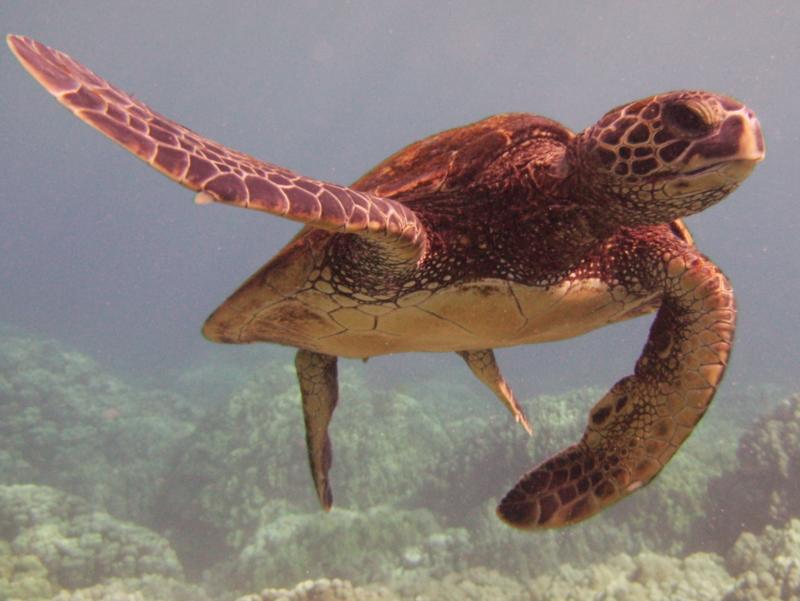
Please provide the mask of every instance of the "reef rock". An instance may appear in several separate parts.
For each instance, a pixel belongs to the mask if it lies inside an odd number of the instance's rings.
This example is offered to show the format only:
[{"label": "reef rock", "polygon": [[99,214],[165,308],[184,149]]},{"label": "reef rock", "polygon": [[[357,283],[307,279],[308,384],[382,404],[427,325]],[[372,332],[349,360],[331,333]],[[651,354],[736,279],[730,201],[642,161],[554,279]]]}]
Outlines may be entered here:
[{"label": "reef rock", "polygon": [[415,561],[418,554],[421,561],[429,561],[436,556],[436,535],[441,531],[429,512],[423,510],[409,511],[380,505],[364,511],[356,511],[334,508],[330,513],[288,514],[277,519],[265,521],[254,533],[249,544],[245,546],[232,571],[226,574],[219,574],[216,579],[257,590],[266,585],[288,586],[308,577],[308,566],[321,566],[325,576],[362,581],[384,581],[396,566]]},{"label": "reef rock", "polygon": [[0,536],[8,542],[13,553],[19,556],[33,556],[46,568],[49,580],[60,587],[71,588],[87,587],[114,577],[136,577],[153,574],[182,579],[182,569],[174,552],[167,541],[143,527],[121,522],[103,512],[95,511],[82,499],[48,487],[29,485],[0,486]]},{"label": "reef rock", "polygon": [[[273,364],[238,390],[225,405],[208,415],[184,442],[169,465],[170,480],[164,483],[159,500],[159,529],[171,531],[170,538],[186,564],[203,570],[253,544],[253,534],[264,524],[295,514],[314,513],[318,522],[322,519],[309,475],[298,389],[291,365]],[[422,474],[432,470],[450,451],[450,439],[442,423],[432,416],[434,406],[401,394],[371,389],[354,370],[343,370],[341,381],[342,395],[359,401],[341,404],[331,428],[334,449],[333,482],[336,508],[365,509],[386,503],[401,504],[417,492]]]},{"label": "reef rock", "polygon": [[304,581],[290,590],[286,589],[265,589],[259,594],[248,595],[240,598],[236,601],[401,601],[394,594],[385,589],[376,587],[362,588],[355,587],[348,581],[337,579],[320,579],[315,581]]},{"label": "reef rock", "polygon": [[780,526],[792,517],[800,515],[800,407],[800,395],[795,395],[780,402],[772,412],[757,419],[741,439],[737,453],[738,467],[711,481],[708,488],[707,517],[699,521],[695,533],[698,548],[726,552],[742,531],[759,532],[767,525]]},{"label": "reef rock", "polygon": [[55,591],[48,579],[47,570],[38,558],[32,555],[17,555],[13,553],[10,545],[4,541],[0,541],[0,599],[5,600],[12,599],[18,599],[26,601],[49,601]]},{"label": "reef rock", "polygon": [[448,574],[443,577],[423,577],[407,574],[392,583],[392,588],[398,591],[402,598],[417,601],[530,601],[531,597],[527,585],[519,580],[503,574],[495,570],[479,567],[475,567],[462,571]]},{"label": "reef rock", "polygon": [[555,598],[564,601],[649,601],[717,601],[732,587],[734,580],[726,571],[721,558],[713,554],[699,553],[681,559],[645,552],[633,557],[623,554],[615,557],[605,563],[592,565],[585,568],[564,567],[555,575],[543,575],[532,580],[530,601],[550,601]]},{"label": "reef rock", "polygon": [[762,535],[756,536],[751,533],[743,533],[725,559],[730,572],[738,576],[737,584],[728,595],[724,597],[724,601],[800,601],[800,520],[794,518],[783,528],[767,527]]},{"label": "reef rock", "polygon": [[82,589],[70,591],[62,591],[51,600],[53,601],[211,601],[210,597],[200,588],[172,579],[159,576],[146,576],[138,578],[114,579],[105,583]]},{"label": "reef rock", "polygon": [[80,353],[67,350],[55,342],[10,335],[0,326],[0,484],[45,484],[86,498],[94,505],[122,519],[148,524],[158,484],[164,475],[165,460],[172,447],[192,430],[186,419],[194,410],[186,400],[175,394],[135,389],[118,378],[104,372],[92,359]]}]

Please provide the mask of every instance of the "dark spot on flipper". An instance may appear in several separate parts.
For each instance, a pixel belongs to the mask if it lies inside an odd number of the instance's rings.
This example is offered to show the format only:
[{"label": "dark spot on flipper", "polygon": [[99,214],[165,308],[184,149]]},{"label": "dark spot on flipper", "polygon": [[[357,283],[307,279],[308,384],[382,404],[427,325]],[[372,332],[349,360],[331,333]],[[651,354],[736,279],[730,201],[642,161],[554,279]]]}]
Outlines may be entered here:
[{"label": "dark spot on flipper", "polygon": [[580,521],[592,513],[592,508],[590,499],[587,497],[583,497],[576,502],[570,509],[567,515],[567,521],[572,522]]},{"label": "dark spot on flipper", "polygon": [[615,406],[615,411],[617,412],[621,411],[627,404],[628,402],[628,397],[627,395],[623,395],[616,401]]},{"label": "dark spot on flipper", "polygon": [[559,498],[562,504],[567,504],[576,498],[578,494],[574,486],[568,485],[558,491]]},{"label": "dark spot on flipper", "polygon": [[102,110],[105,103],[98,95],[82,85],[77,91],[69,93],[64,96],[64,100],[72,107],[83,109],[98,110]]},{"label": "dark spot on flipper", "polygon": [[496,509],[497,515],[504,521],[513,526],[524,528],[536,523],[538,517],[537,504],[530,501],[527,495],[517,487],[507,493]]},{"label": "dark spot on flipper", "polygon": [[518,483],[517,487],[529,494],[537,494],[549,487],[548,486],[550,481],[550,473],[545,469],[537,469],[524,476],[522,480]]},{"label": "dark spot on flipper", "polygon": [[553,495],[549,495],[539,500],[540,512],[538,524],[543,525],[549,521],[555,513],[559,506],[559,503]]},{"label": "dark spot on flipper", "polygon": [[615,488],[611,482],[605,480],[595,487],[594,493],[598,498],[603,499],[611,496],[615,493]]},{"label": "dark spot on flipper", "polygon": [[553,473],[552,479],[549,488],[555,488],[561,485],[567,481],[569,472],[565,469],[561,469]]},{"label": "dark spot on flipper", "polygon": [[591,417],[593,424],[598,425],[602,425],[607,419],[611,413],[611,407],[602,407],[593,413]]},{"label": "dark spot on flipper", "polygon": [[223,202],[232,202],[240,199],[247,198],[247,193],[243,180],[237,176],[229,173],[229,174],[220,175],[203,185],[203,189],[217,195]]},{"label": "dark spot on flipper", "polygon": [[178,177],[187,171],[189,164],[189,156],[185,151],[160,145],[158,145],[155,157],[153,158],[154,163],[174,177]]}]

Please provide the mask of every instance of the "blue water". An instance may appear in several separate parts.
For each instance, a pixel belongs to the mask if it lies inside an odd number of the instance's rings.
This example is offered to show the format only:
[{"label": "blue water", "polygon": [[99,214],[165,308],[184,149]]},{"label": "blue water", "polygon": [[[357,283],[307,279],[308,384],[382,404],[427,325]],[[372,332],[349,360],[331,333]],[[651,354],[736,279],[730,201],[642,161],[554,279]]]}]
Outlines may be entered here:
[{"label": "blue water", "polygon": [[[679,559],[700,548],[723,554],[722,526],[689,541],[697,525],[658,523],[659,515],[706,517],[724,510],[687,493],[708,487],[704,464],[719,472],[736,469],[739,436],[798,388],[800,272],[795,199],[796,156],[800,9],[794,3],[606,3],[594,6],[517,2],[491,7],[482,3],[238,3],[226,9],[212,2],[82,4],[6,2],[0,8],[4,31],[29,35],[65,51],[167,115],[226,144],[317,178],[346,184],[411,140],[499,112],[524,111],[546,115],[579,132],[617,104],[672,88],[704,88],[732,95],[757,111],[767,142],[767,159],[730,199],[687,221],[701,250],[722,267],[734,284],[740,310],[734,355],[718,398],[700,428],[676,458],[679,467],[602,518],[560,534],[530,535],[507,531],[489,513],[494,500],[536,459],[558,448],[556,432],[579,434],[594,399],[631,369],[647,336],[649,317],[622,324],[577,339],[498,352],[505,373],[536,423],[538,442],[519,441],[512,424],[454,355],[405,355],[342,364],[346,380],[334,433],[344,440],[333,476],[340,514],[318,515],[308,481],[298,409],[288,348],[215,346],[202,338],[199,327],[210,312],[299,229],[298,225],[252,212],[192,205],[192,196],[64,112],[18,65],[9,51],[0,51],[2,122],[0,209],[0,365],[6,379],[0,378],[0,485],[29,483],[75,494],[117,519],[152,529],[174,546],[186,580],[200,584],[205,569],[208,595],[215,598],[326,577],[344,576],[357,585],[383,583],[403,597],[448,598],[453,575],[493,569],[505,599],[561,598],[554,584],[549,598],[534,579],[568,561],[581,570],[623,551],[635,558],[644,548]],[[72,590],[97,582],[69,580],[48,556],[48,580]],[[421,592],[405,582],[424,572],[434,586]],[[268,557],[265,540],[285,551],[286,565]],[[196,521],[174,510],[189,500],[198,504]],[[285,428],[254,427],[257,420],[278,420]],[[75,517],[74,532],[96,530]],[[768,518],[783,527],[791,515]],[[350,564],[341,558],[368,550]],[[766,496],[779,484],[764,481]],[[796,469],[790,448],[786,470]]]}]

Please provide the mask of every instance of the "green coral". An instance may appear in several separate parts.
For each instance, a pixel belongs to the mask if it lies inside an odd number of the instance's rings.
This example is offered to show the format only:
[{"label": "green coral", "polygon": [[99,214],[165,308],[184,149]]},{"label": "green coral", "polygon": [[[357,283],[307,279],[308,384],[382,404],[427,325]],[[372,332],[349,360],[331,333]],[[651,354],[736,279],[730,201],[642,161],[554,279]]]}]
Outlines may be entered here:
[{"label": "green coral", "polygon": [[131,577],[153,574],[174,578],[182,578],[182,569],[174,553],[167,542],[156,534],[141,527],[120,522],[105,513],[95,511],[83,500],[51,488],[31,485],[0,486],[0,536],[9,542],[15,555],[33,555],[46,567],[50,581],[64,587],[73,588],[90,586],[112,577]]},{"label": "green coral", "polygon": [[[299,394],[291,365],[266,368],[229,399],[225,405],[208,416],[182,446],[169,467],[171,476],[160,494],[160,528],[169,530],[179,552],[191,566],[206,568],[247,544],[258,525],[291,513],[317,513],[319,509],[308,470]],[[388,502],[398,507],[416,495],[422,474],[433,471],[450,452],[445,428],[432,414],[435,410],[403,394],[372,390],[353,370],[342,370],[341,401],[331,428],[334,452],[332,475],[336,507],[343,508],[366,508]]]},{"label": "green coral", "polygon": [[149,575],[136,578],[114,578],[104,583],[85,588],[69,591],[63,590],[51,600],[53,601],[211,601],[210,597],[199,587],[177,580],[156,575]]},{"label": "green coral", "polygon": [[[705,482],[724,465],[725,447],[689,443],[655,483],[581,528],[563,532],[532,535],[516,533],[499,523],[492,509],[498,495],[535,464],[579,438],[585,426],[585,416],[601,392],[588,388],[561,395],[541,396],[528,403],[537,432],[529,438],[493,398],[467,393],[458,399],[413,398],[405,394],[371,388],[354,369],[342,373],[342,402],[333,421],[334,465],[332,472],[336,508],[365,509],[381,505],[431,511],[440,528],[462,528],[467,539],[449,558],[452,565],[484,565],[506,571],[527,570],[531,564],[551,566],[568,559],[592,560],[603,553],[635,553],[644,548],[677,552],[694,519],[702,514]],[[292,366],[271,367],[246,384],[226,404],[203,421],[178,452],[161,499],[161,527],[168,530],[181,556],[193,570],[205,569],[255,544],[253,533],[268,524],[308,514],[325,520],[319,512],[307,470],[300,402]]]},{"label": "green coral", "polygon": [[[700,423],[692,435],[681,447],[652,483],[624,500],[607,515],[611,523],[619,527],[626,527],[629,532],[638,534],[641,539],[639,548],[648,548],[661,553],[682,554],[693,549],[687,544],[695,533],[697,521],[706,517],[708,499],[706,492],[709,483],[735,464],[736,445],[738,430],[735,424],[721,415],[721,411],[713,411]],[[720,400],[720,406],[727,400],[723,394]]]},{"label": "green coral", "polygon": [[633,556],[623,554],[587,567],[564,566],[557,573],[539,576],[530,583],[530,601],[548,601],[552,599],[567,601],[593,601],[600,599],[611,601],[638,601],[646,599],[652,601],[718,601],[730,588],[734,581],[726,571],[720,557],[707,553],[697,553],[682,559],[646,552]]},{"label": "green coral", "polygon": [[[292,365],[274,361],[201,419],[204,402],[192,408],[181,395],[140,391],[102,372],[89,358],[20,336],[0,338],[0,481],[54,484],[90,499],[92,503],[43,487],[0,486],[0,538],[11,542],[0,554],[0,586],[26,586],[31,599],[46,598],[52,586],[87,587],[70,593],[76,599],[173,599],[180,592],[138,588],[145,578],[180,579],[182,571],[169,545],[154,534],[90,509],[95,506],[157,528],[169,537],[194,578],[204,571],[222,597],[226,588],[291,586],[310,575],[348,578],[358,583],[391,579],[403,590],[401,582],[429,583],[415,594],[421,599],[527,599],[524,585],[502,587],[504,577],[533,578],[568,561],[595,565],[595,576],[612,553],[628,558],[635,570],[608,584],[608,599],[626,599],[635,593],[684,594],[665,574],[673,570],[698,571],[703,555],[680,560],[641,554],[645,550],[678,554],[698,524],[720,527],[707,507],[724,508],[732,543],[744,514],[774,524],[800,512],[793,486],[800,477],[800,399],[788,399],[772,415],[759,419],[741,441],[737,468],[711,483],[708,501],[705,483],[728,467],[737,435],[730,419],[707,419],[654,483],[579,527],[533,535],[510,530],[493,515],[497,498],[525,471],[581,436],[589,409],[601,393],[589,388],[557,396],[542,396],[525,403],[536,433],[529,438],[494,398],[483,388],[420,383],[400,390],[369,383],[360,367],[348,363],[341,373],[341,403],[331,427],[334,449],[333,483],[336,507],[329,515],[319,510],[308,472],[299,395]],[[752,591],[777,584],[790,591],[796,568],[777,559],[783,571],[749,568],[742,572],[731,599],[754,599]],[[182,387],[196,396],[214,370],[191,375]],[[352,590],[321,585],[325,592]],[[716,575],[719,561],[705,566]],[[284,596],[301,592],[273,589]],[[707,444],[710,436],[723,443]]]},{"label": "green coral", "polygon": [[400,601],[397,597],[386,589],[373,587],[365,588],[354,587],[350,582],[337,579],[326,579],[311,581],[305,581],[298,584],[292,589],[266,589],[259,594],[247,595],[236,600],[238,601]]},{"label": "green coral", "polygon": [[724,552],[730,547],[742,531],[759,532],[767,525],[780,525],[793,516],[800,515],[800,495],[796,486],[800,478],[800,394],[783,400],[769,413],[758,418],[741,438],[737,453],[737,466],[711,481],[708,486],[707,515],[695,525],[696,546]]},{"label": "green coral", "polygon": [[[439,448],[440,459],[429,469],[420,470],[417,477],[420,483],[412,496],[413,506],[430,508],[448,525],[471,528],[480,517],[483,506],[489,500],[508,489],[513,482],[535,464],[564,447],[578,440],[585,424],[585,412],[597,392],[590,389],[582,389],[559,396],[543,395],[528,403],[530,413],[540,418],[533,417],[534,435],[529,437],[487,392],[483,398],[467,397],[457,401],[462,411],[448,417],[444,436],[430,443],[429,448]],[[451,398],[440,404],[447,406],[457,403]],[[409,421],[413,423],[415,416],[409,416]]]},{"label": "green coral", "polygon": [[7,542],[0,540],[0,599],[11,600],[38,601],[48,601],[56,591],[48,579],[47,569],[35,555],[18,555],[13,553],[11,547]]},{"label": "green coral", "polygon": [[250,543],[242,551],[228,580],[237,584],[248,583],[248,588],[257,588],[267,585],[288,586],[307,577],[309,566],[314,566],[315,571],[330,577],[343,578],[360,582],[381,580],[388,576],[393,567],[403,563],[405,554],[413,550],[424,549],[432,536],[440,532],[441,528],[430,513],[425,511],[404,511],[385,506],[379,506],[364,510],[333,509],[328,515],[318,512],[310,514],[288,514],[280,518],[263,523],[254,534]]},{"label": "green coral", "polygon": [[163,475],[163,464],[168,450],[182,437],[190,432],[188,404],[176,395],[135,390],[117,378],[104,374],[92,360],[79,353],[66,351],[56,343],[17,336],[0,337],[0,483],[9,484],[35,482],[52,486],[80,495],[118,517],[146,522],[152,512],[157,483]]},{"label": "green coral", "polygon": [[726,563],[730,572],[738,576],[738,582],[732,591],[725,597],[723,601],[797,601],[800,597],[800,520],[794,518],[782,528],[767,526],[764,532],[759,536],[746,532],[741,535],[726,557]]},{"label": "green coral", "polygon": [[497,571],[481,567],[474,567],[466,570],[450,573],[442,577],[435,578],[414,576],[410,578],[403,578],[392,583],[392,587],[404,599],[412,599],[416,601],[530,601],[530,595],[527,584],[516,578],[510,577]]}]

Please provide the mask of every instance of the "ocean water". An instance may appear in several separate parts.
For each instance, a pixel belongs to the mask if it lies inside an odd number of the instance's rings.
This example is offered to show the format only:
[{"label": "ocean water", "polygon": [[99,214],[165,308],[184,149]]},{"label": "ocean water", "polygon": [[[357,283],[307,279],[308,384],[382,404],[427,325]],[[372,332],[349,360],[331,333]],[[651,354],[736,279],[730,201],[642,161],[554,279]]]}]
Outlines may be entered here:
[{"label": "ocean water", "polygon": [[299,225],[266,215],[220,206],[195,206],[191,193],[159,175],[61,109],[4,48],[0,55],[2,117],[0,231],[0,599],[234,599],[249,594],[261,599],[795,599],[800,591],[800,452],[797,302],[800,292],[795,194],[800,9],[792,3],[606,3],[596,6],[526,3],[238,3],[226,8],[210,2],[82,4],[6,2],[0,8],[4,31],[33,37],[68,53],[158,110],[210,138],[312,177],[345,185],[410,141],[496,113],[522,111],[547,116],[578,132],[621,103],[672,89],[707,89],[737,97],[757,113],[767,142],[767,158],[729,199],[687,220],[698,246],[732,280],[739,308],[735,347],[729,369],[708,414],[655,482],[589,521],[562,530],[530,533],[511,530],[494,516],[494,505],[527,469],[580,436],[592,405],[634,366],[653,318],[647,316],[562,342],[500,350],[498,361],[535,427],[530,439],[453,353],[402,354],[340,363],[341,401],[332,425],[334,510],[320,511],[308,473],[292,349],[268,345],[227,346],[209,343],[199,332],[208,314],[299,231]]}]

